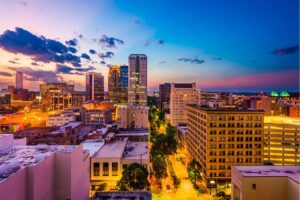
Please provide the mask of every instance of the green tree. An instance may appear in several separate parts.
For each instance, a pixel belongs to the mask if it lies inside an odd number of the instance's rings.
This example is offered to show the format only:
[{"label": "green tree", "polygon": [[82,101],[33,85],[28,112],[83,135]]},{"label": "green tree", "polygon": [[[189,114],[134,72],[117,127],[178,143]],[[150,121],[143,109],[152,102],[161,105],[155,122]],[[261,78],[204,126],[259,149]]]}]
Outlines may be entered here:
[{"label": "green tree", "polygon": [[202,180],[201,171],[202,171],[202,167],[200,163],[194,159],[188,164],[187,168],[189,177],[194,181],[195,184],[197,180]]},{"label": "green tree", "polygon": [[167,166],[166,159],[163,153],[158,151],[153,151],[151,152],[152,156],[152,162],[153,174],[155,178],[159,179],[159,180],[167,177]]},{"label": "green tree", "polygon": [[161,134],[157,135],[153,143],[153,144],[152,148],[162,152],[167,155],[171,155],[175,153],[176,153],[178,145],[177,137],[173,128],[168,126],[166,132],[166,134]]},{"label": "green tree", "polygon": [[119,190],[123,191],[132,190],[138,190],[149,189],[150,184],[147,178],[149,174],[146,168],[145,168],[141,165],[137,163],[134,163],[130,165],[123,171],[122,176],[123,177],[119,180],[117,184],[119,188]]}]

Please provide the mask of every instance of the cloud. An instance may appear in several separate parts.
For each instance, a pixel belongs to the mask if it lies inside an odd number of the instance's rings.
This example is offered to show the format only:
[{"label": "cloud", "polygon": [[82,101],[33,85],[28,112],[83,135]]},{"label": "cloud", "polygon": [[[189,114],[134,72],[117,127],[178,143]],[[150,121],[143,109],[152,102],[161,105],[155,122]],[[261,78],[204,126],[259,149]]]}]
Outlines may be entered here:
[{"label": "cloud", "polygon": [[159,64],[165,64],[167,62],[164,60],[162,61],[160,61]]},{"label": "cloud", "polygon": [[13,60],[9,60],[8,62],[14,64],[19,64],[19,63]]},{"label": "cloud", "polygon": [[106,62],[105,61],[101,61],[100,64],[106,64]]},{"label": "cloud", "polygon": [[63,80],[61,76],[57,75],[58,74],[54,71],[37,70],[29,68],[30,67],[7,67],[10,69],[14,71],[19,71],[23,72],[24,76],[25,79],[31,81],[35,81],[52,82],[60,82]]},{"label": "cloud", "polygon": [[196,64],[201,64],[205,62],[205,60],[196,58],[191,58],[193,59],[189,58],[180,58],[177,60],[182,62]]},{"label": "cloud", "polygon": [[99,52],[98,57],[102,59],[108,58],[112,58],[114,55],[114,53],[109,51],[104,53],[100,53]]},{"label": "cloud", "polygon": [[76,53],[77,51],[77,49],[73,47],[68,47],[68,51],[72,53]]},{"label": "cloud", "polygon": [[223,59],[220,57],[212,57],[212,60],[221,61]]},{"label": "cloud", "polygon": [[0,72],[0,76],[4,76],[9,77],[13,76],[11,73],[7,72]]},{"label": "cloud", "polygon": [[35,62],[31,62],[31,65],[35,66],[39,66],[39,64]]},{"label": "cloud", "polygon": [[77,46],[78,42],[78,40],[74,38],[74,39],[69,40],[65,42],[67,44],[65,45],[73,46]]},{"label": "cloud", "polygon": [[296,53],[299,49],[299,45],[293,45],[295,46],[291,46],[283,48],[279,48],[272,51],[271,53],[275,55],[280,55],[280,56]]},{"label": "cloud", "polygon": [[56,72],[61,73],[71,74],[69,73],[73,74],[70,72],[74,70],[74,68],[64,65],[60,64],[57,64],[56,67]]},{"label": "cloud", "polygon": [[165,41],[160,39],[161,40],[159,40],[155,43],[158,45],[165,45]]},{"label": "cloud", "polygon": [[113,48],[117,47],[117,44],[123,45],[124,43],[124,41],[120,39],[112,37],[106,36],[108,35],[103,35],[99,40],[99,44],[103,46],[101,47]]},{"label": "cloud", "polygon": [[20,0],[17,2],[23,6],[27,7],[28,5],[28,3],[27,2],[23,0]]},{"label": "cloud", "polygon": [[90,49],[89,52],[91,54],[96,54],[96,51],[92,49]]},{"label": "cloud", "polygon": [[83,54],[82,52],[81,57],[85,59],[90,60],[90,56],[88,54],[84,53]]},{"label": "cloud", "polygon": [[0,48],[12,53],[18,53],[29,56],[35,61],[47,63],[52,62],[65,63],[69,63],[75,66],[81,66],[81,62],[80,57],[77,56],[68,52],[69,50],[67,46],[56,40],[48,39],[43,36],[37,36],[26,30],[17,27],[14,31],[6,30],[0,37]]},{"label": "cloud", "polygon": [[149,41],[145,41],[147,42],[143,45],[146,47],[147,47],[151,44],[150,43]]}]

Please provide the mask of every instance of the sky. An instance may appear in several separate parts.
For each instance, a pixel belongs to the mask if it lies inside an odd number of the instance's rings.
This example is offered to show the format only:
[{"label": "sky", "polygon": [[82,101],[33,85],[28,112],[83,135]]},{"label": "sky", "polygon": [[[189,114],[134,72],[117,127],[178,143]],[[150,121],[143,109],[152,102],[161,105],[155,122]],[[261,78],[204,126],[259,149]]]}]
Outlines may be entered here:
[{"label": "sky", "polygon": [[101,72],[105,77],[106,86],[107,80],[108,64],[128,64],[128,56],[133,53],[142,53],[148,56],[148,90],[157,90],[159,84],[166,82],[197,82],[197,87],[203,90],[212,91],[227,91],[248,92],[278,90],[299,91],[299,9],[298,0],[247,0],[243,1],[233,0],[222,1],[217,0],[111,0],[0,0],[0,88],[5,88],[9,85],[14,85],[15,71],[22,71],[24,75],[24,86],[32,90],[38,90],[41,82],[67,82],[75,85],[76,90],[85,90],[85,73],[89,71]]}]

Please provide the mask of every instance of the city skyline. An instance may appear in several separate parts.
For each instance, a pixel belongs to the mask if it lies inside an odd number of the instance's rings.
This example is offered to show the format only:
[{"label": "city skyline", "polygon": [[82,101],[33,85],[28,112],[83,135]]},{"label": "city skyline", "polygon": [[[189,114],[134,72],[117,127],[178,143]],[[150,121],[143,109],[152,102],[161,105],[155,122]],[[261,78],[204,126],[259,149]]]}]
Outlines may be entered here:
[{"label": "city skyline", "polygon": [[294,0],[287,3],[281,0],[260,2],[254,1],[243,3],[236,1],[223,2],[191,1],[178,1],[172,4],[168,1],[161,2],[149,1],[91,1],[89,5],[79,1],[53,1],[49,2],[27,1],[11,1],[1,0],[0,16],[3,21],[0,26],[0,88],[5,88],[9,85],[14,85],[14,77],[16,70],[24,73],[24,87],[33,90],[38,90],[39,83],[48,82],[66,82],[75,84],[75,90],[85,90],[85,72],[93,71],[102,73],[105,77],[105,89],[107,89],[108,64],[117,65],[128,65],[128,55],[138,53],[145,54],[148,58],[148,90],[158,90],[159,83],[170,82],[197,82],[197,86],[203,90],[213,91],[252,92],[278,90],[299,91],[299,71],[298,2]]}]

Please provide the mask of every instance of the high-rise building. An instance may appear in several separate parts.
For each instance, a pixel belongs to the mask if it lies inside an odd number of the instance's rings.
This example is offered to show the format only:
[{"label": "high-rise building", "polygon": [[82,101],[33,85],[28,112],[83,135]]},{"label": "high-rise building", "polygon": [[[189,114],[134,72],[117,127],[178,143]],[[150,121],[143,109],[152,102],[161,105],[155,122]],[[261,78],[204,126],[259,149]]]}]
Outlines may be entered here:
[{"label": "high-rise building", "polygon": [[170,105],[170,123],[174,126],[179,123],[186,123],[186,119],[187,119],[186,115],[186,111],[185,109],[187,104],[199,104],[200,95],[200,91],[196,89],[196,84],[195,82],[193,83],[173,83],[171,84]]},{"label": "high-rise building", "polygon": [[188,156],[201,164],[203,168],[203,175],[206,180],[229,180],[231,176],[231,168],[233,165],[250,166],[263,165],[263,152],[264,110],[258,110],[231,108],[217,108],[205,107],[193,104],[187,106],[187,148]]},{"label": "high-rise building", "polygon": [[108,80],[108,95],[110,100],[122,102],[127,101],[127,97],[128,79],[128,66],[125,66],[113,65],[109,67]]},{"label": "high-rise building", "polygon": [[293,118],[281,116],[265,116],[264,119],[264,161],[268,163],[272,163],[274,165],[300,165],[300,118]]},{"label": "high-rise building", "polygon": [[129,57],[129,78],[128,95],[128,99],[129,103],[132,103],[136,105],[146,106],[147,104],[147,56],[143,54],[131,54]]},{"label": "high-rise building", "polygon": [[104,100],[104,76],[100,73],[92,72],[90,72],[86,74],[86,100],[91,100],[100,101]]},{"label": "high-rise building", "polygon": [[19,71],[16,72],[15,82],[16,80],[16,85],[15,85],[17,89],[22,89],[23,87],[23,73]]},{"label": "high-rise building", "polygon": [[160,111],[162,111],[168,109],[169,109],[170,99],[171,88],[171,84],[169,83],[163,83],[165,84],[160,84],[159,87],[159,107]]}]

